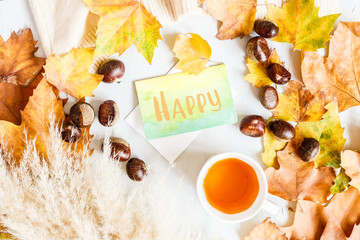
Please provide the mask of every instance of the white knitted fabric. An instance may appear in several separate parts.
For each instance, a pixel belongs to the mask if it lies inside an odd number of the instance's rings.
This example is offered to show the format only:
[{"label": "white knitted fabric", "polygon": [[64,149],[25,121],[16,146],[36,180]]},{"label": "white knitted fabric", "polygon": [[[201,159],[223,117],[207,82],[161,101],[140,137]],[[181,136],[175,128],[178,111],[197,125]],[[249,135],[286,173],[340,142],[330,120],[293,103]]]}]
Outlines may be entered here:
[{"label": "white knitted fabric", "polygon": [[[73,48],[77,47],[94,46],[95,39],[96,22],[93,15],[88,15],[89,10],[82,0],[28,0],[36,23],[40,38],[45,54],[48,56],[54,53],[65,53]],[[163,26],[177,20],[181,15],[188,14],[204,14],[205,12],[199,6],[199,0],[142,0],[143,4],[152,14],[156,16]],[[316,5],[320,7],[319,16],[336,13],[340,12],[339,0],[316,0]],[[281,5],[282,0],[258,0],[258,10],[257,17],[262,18],[266,13],[266,8],[265,4],[271,4]]]}]

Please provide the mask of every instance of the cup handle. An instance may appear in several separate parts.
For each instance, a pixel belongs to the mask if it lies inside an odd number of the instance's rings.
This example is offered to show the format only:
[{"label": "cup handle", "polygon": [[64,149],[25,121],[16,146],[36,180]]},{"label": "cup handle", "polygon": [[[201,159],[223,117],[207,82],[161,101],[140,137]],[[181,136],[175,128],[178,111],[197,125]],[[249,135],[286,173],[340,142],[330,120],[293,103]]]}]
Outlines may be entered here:
[{"label": "cup handle", "polygon": [[279,212],[280,208],[280,207],[271,201],[267,199],[265,199],[265,201],[263,205],[262,210],[263,210],[269,214],[271,215],[275,215]]}]

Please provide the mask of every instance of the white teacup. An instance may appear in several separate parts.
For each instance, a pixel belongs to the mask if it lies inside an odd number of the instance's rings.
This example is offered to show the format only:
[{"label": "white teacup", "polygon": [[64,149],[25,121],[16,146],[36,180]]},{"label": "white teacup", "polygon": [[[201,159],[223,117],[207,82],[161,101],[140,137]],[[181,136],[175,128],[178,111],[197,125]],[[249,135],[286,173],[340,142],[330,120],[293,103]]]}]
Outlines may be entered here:
[{"label": "white teacup", "polygon": [[[254,160],[243,154],[230,152],[228,153],[224,153],[213,156],[205,163],[200,172],[197,179],[197,191],[200,201],[202,205],[208,213],[222,220],[230,222],[242,222],[247,220],[253,217],[262,209],[266,211],[271,214],[276,214],[280,207],[267,200],[268,186],[266,178],[264,172],[258,163]],[[222,212],[211,206],[206,197],[205,191],[203,186],[205,178],[207,174],[209,169],[217,162],[228,158],[235,158],[241,160],[246,163],[250,165],[254,170],[257,176],[259,184],[259,191],[257,196],[255,200],[251,206],[246,210],[238,213],[232,214],[227,214]]]}]

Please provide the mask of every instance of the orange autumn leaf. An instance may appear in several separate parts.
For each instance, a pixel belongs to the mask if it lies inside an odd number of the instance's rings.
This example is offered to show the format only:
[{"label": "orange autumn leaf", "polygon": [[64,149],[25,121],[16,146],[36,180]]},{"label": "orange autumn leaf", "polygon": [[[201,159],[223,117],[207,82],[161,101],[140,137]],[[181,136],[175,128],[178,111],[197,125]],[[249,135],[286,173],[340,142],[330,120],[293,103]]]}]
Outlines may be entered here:
[{"label": "orange autumn leaf", "polygon": [[328,167],[324,167],[316,169],[313,162],[305,162],[300,159],[298,155],[298,148],[303,140],[298,128],[296,128],[296,136],[292,141],[288,143],[284,150],[277,152],[277,160],[279,164],[279,170],[272,167],[265,170],[265,172],[269,186],[269,193],[276,195],[288,201],[295,201],[300,199],[313,201],[318,203],[322,203],[326,202],[327,198],[330,194],[330,188],[332,185],[335,178],[335,174],[332,168]]},{"label": "orange autumn leaf", "polygon": [[177,36],[173,51],[175,55],[179,60],[175,67],[191,74],[199,74],[203,70],[210,59],[211,53],[211,49],[208,43],[199,35],[194,33],[188,34],[180,34]]},{"label": "orange autumn leaf", "polygon": [[350,22],[348,23],[340,22],[331,41],[330,42],[329,53],[328,57],[324,57],[312,52],[304,52],[301,69],[303,80],[306,86],[313,94],[320,93],[324,94],[326,103],[332,102],[335,97],[337,99],[340,112],[354,106],[360,105],[360,90],[359,86],[360,82],[360,70],[358,66],[360,63],[360,23],[356,22]]},{"label": "orange autumn leaf", "polygon": [[290,0],[285,2],[281,8],[278,8],[270,5],[267,10],[267,14],[266,18],[274,21],[279,27],[279,32],[276,37],[271,40],[291,43],[294,47],[294,49],[298,49],[310,51],[315,51],[320,48],[324,48],[326,42],[331,39],[329,35],[333,28],[334,23],[341,14],[336,14],[320,17],[318,15],[319,7],[315,7],[315,0]]},{"label": "orange autumn leaf", "polygon": [[323,114],[325,114],[326,110],[324,107],[324,99],[322,95],[312,95],[309,90],[305,89],[302,83],[298,81],[292,80],[287,86],[284,94],[279,94],[279,104],[275,109],[270,111],[274,114],[273,118],[280,119],[285,121],[304,122],[309,122],[318,121],[322,119]]},{"label": "orange autumn leaf", "polygon": [[[6,139],[6,145],[4,145],[8,152],[13,154],[14,160],[18,164],[27,146],[26,144],[26,140],[34,140],[36,148],[40,155],[47,159],[47,146],[50,137],[49,132],[50,121],[51,114],[57,123],[61,123],[65,118],[62,105],[62,100],[57,98],[53,91],[53,88],[44,78],[35,90],[32,97],[30,97],[29,101],[25,108],[21,113],[22,118],[22,122],[20,126],[14,124],[6,121],[0,121],[0,128],[4,139]],[[83,151],[86,137],[87,139],[91,138],[87,130],[85,130],[83,140],[77,144],[75,151]],[[64,142],[64,146],[69,146],[69,144]],[[75,147],[75,145],[71,145],[70,147]]]},{"label": "orange autumn leaf", "polygon": [[96,46],[95,57],[107,54],[111,55],[117,52],[121,55],[126,50],[133,44],[134,44],[139,52],[144,56],[147,61],[151,64],[155,49],[157,46],[157,41],[162,39],[160,33],[161,24],[157,21],[156,17],[149,13],[141,3],[141,1],[129,0],[83,0],[89,6],[90,11],[100,16],[100,19],[98,23]]},{"label": "orange autumn leaf", "polygon": [[348,183],[358,189],[360,192],[360,153],[354,151],[346,150],[341,153],[341,166],[345,171],[346,175],[350,177],[351,181]]},{"label": "orange autumn leaf", "polygon": [[284,233],[282,233],[278,227],[272,222],[271,222],[269,218],[267,218],[260,224],[251,231],[248,236],[245,236],[244,240],[266,240],[287,240],[287,238]]},{"label": "orange autumn leaf", "polygon": [[253,61],[248,56],[246,59],[247,62],[246,65],[250,73],[246,75],[245,75],[244,79],[256,87],[261,87],[268,86],[274,84],[274,83],[269,77],[267,73],[267,68],[268,68],[270,64],[275,63],[282,64],[282,62],[276,51],[276,49],[273,49],[267,61],[263,63]]},{"label": "orange autumn leaf", "polygon": [[[268,238],[254,238],[257,239],[273,239],[274,236],[278,236],[279,232],[284,232],[288,240],[310,239],[331,240],[358,240],[360,235],[360,226],[356,225],[360,217],[360,210],[359,206],[360,202],[360,196],[359,192],[356,188],[350,187],[347,191],[337,194],[332,198],[327,206],[309,201],[299,200],[297,204],[294,220],[292,226],[276,228],[276,226],[267,224],[266,229],[271,229],[266,236]],[[255,230],[264,228],[264,223],[262,223],[253,229],[251,233]],[[351,236],[348,238],[345,236]]]},{"label": "orange autumn leaf", "polygon": [[24,109],[29,100],[29,98],[33,93],[33,91],[37,86],[43,77],[40,72],[35,79],[31,83],[28,87],[25,87],[5,82],[0,83],[0,120],[3,120],[19,125],[21,124],[21,115],[20,111]]},{"label": "orange autumn leaf", "polygon": [[37,42],[33,40],[32,30],[29,28],[22,31],[17,35],[14,31],[11,35],[9,39],[5,42],[0,35],[0,82],[5,82],[14,84],[19,85],[28,86],[32,80],[41,70],[42,66],[45,62],[45,58],[35,57],[34,55],[38,48],[35,46]]},{"label": "orange autumn leaf", "polygon": [[60,91],[66,92],[75,97],[80,99],[80,98],[88,96],[93,96],[92,92],[93,92],[102,80],[104,76],[96,74],[92,74],[88,71],[93,61],[92,59],[94,51],[94,48],[82,48],[78,49],[74,49],[68,53],[64,55],[53,55],[47,58],[45,67],[44,65],[46,80],[54,86]]},{"label": "orange autumn leaf", "polygon": [[251,33],[253,28],[255,19],[256,13],[257,0],[205,0],[204,4],[207,12],[213,17],[218,20],[222,22],[222,24],[217,34],[217,38],[221,40],[230,39],[243,36]]}]

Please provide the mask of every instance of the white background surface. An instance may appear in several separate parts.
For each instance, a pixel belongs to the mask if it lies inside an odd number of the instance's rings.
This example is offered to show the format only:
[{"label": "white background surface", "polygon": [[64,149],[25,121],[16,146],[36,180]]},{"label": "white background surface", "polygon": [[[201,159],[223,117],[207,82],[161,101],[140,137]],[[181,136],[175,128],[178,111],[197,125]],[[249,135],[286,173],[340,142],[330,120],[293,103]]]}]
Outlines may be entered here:
[{"label": "white background surface", "polygon": [[[271,116],[270,112],[263,108],[258,99],[259,90],[249,85],[243,78],[247,71],[245,64],[245,48],[248,38],[220,41],[215,38],[217,31],[218,23],[209,16],[187,16],[181,18],[178,22],[164,27],[161,31],[164,41],[159,41],[151,67],[133,45],[119,58],[126,64],[126,71],[121,84],[115,83],[111,85],[102,83],[94,92],[95,97],[86,99],[97,109],[102,100],[113,99],[120,105],[121,118],[125,118],[130,111],[137,105],[136,95],[132,81],[165,74],[175,62],[174,56],[171,50],[174,43],[176,34],[193,32],[201,35],[210,45],[213,51],[211,59],[217,62],[224,62],[227,66],[235,104],[240,121],[246,114],[259,114],[266,118]],[[201,227],[202,231],[218,233],[219,239],[239,240],[268,215],[262,211],[254,218],[244,223],[238,224],[231,224],[220,221],[207,214],[202,208],[197,198],[195,185],[197,176],[204,162],[211,156],[218,153],[231,151],[243,153],[253,158],[265,167],[261,161],[262,143],[261,139],[255,139],[244,136],[238,131],[238,124],[210,129],[202,132],[198,138],[185,150],[175,162],[176,166],[169,171],[167,185],[169,193],[173,193],[181,181],[181,186],[177,191],[176,201],[184,216],[189,216]],[[142,137],[122,119],[115,127],[104,129],[96,119],[91,130],[96,139],[100,139],[106,134],[125,138],[130,144],[134,155],[143,159],[150,165],[156,166],[158,172],[167,172],[169,164]],[[34,38],[38,39],[37,31],[26,0],[0,0],[0,34],[6,40],[10,35],[12,31],[29,27],[33,30]],[[346,149],[360,150],[360,107],[355,107],[341,114],[342,126],[345,126]],[[282,43],[269,42],[270,47],[275,47],[288,68],[291,66],[291,71],[294,79],[300,79],[299,52],[295,52],[293,63],[290,63],[292,49],[288,44]],[[338,18],[342,21],[360,21],[360,0],[341,0],[342,16]],[[281,226],[292,224],[292,212],[289,219],[287,208],[271,219]],[[287,202],[275,197],[270,197],[281,206],[287,206]],[[37,55],[43,56],[40,43]]]}]

